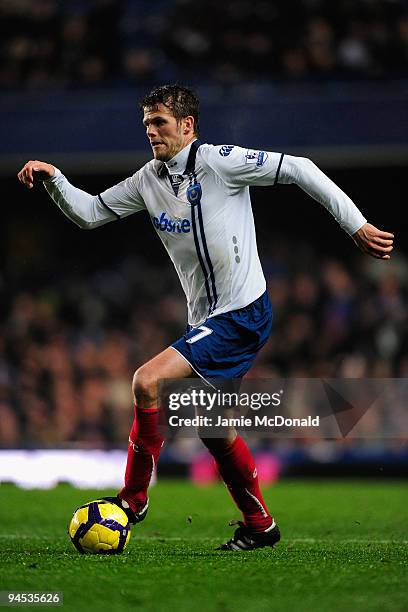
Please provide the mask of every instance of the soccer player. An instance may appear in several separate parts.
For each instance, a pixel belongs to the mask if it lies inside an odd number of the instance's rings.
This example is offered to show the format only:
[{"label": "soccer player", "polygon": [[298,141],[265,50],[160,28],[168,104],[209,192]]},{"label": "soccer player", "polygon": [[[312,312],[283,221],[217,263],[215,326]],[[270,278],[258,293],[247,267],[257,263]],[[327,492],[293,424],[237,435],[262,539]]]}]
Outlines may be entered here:
[{"label": "soccer player", "polygon": [[[267,340],[271,329],[271,307],[258,254],[249,190],[250,185],[266,186],[295,183],[327,209],[363,252],[384,260],[390,259],[394,236],[369,224],[348,196],[308,159],[274,152],[252,150],[233,145],[214,145],[201,143],[199,139],[199,103],[192,90],[176,85],[165,85],[154,90],[142,101],[143,123],[154,158],[127,179],[95,196],[74,187],[56,166],[36,160],[27,162],[17,176],[27,188],[32,188],[36,177],[43,180],[46,190],[65,215],[82,228],[91,229],[128,216],[136,212],[146,210],[175,267],[187,298],[188,326],[185,335],[136,370],[133,380],[134,419],[130,434],[124,487],[113,500],[125,510],[131,522],[136,523],[144,519],[148,508],[148,486],[163,443],[158,426],[157,381],[161,379],[180,379],[198,375],[204,378],[225,379],[243,377],[251,366],[257,353]],[[232,430],[223,438],[204,438],[203,442],[214,457],[220,473],[243,517],[233,537],[220,548],[226,550],[247,550],[274,545],[280,538],[279,530],[262,497],[253,457],[241,436]]]}]

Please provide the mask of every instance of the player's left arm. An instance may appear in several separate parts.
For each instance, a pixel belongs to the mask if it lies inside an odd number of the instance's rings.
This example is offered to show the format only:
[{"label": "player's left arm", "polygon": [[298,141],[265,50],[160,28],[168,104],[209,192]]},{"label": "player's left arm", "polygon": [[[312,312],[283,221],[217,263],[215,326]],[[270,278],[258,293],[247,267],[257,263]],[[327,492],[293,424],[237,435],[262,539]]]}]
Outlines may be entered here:
[{"label": "player's left arm", "polygon": [[393,246],[393,234],[380,230],[367,222],[365,218],[351,199],[326,175],[309,159],[273,152],[252,150],[230,145],[217,146],[205,145],[202,151],[203,160],[232,192],[252,185],[263,186],[282,184],[296,184],[309,195],[324,206],[335,218],[342,228],[349,234],[360,249],[371,256],[383,259],[389,259]]}]

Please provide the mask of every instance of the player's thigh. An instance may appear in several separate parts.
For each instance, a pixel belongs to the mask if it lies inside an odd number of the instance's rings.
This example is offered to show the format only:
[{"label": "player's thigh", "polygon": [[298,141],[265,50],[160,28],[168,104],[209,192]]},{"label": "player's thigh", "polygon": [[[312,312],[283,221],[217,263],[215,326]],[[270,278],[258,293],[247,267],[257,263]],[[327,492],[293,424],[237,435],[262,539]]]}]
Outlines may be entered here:
[{"label": "player's thigh", "polygon": [[161,379],[168,379],[187,378],[193,374],[193,370],[186,360],[176,351],[173,348],[169,347],[160,353],[136,370],[133,380],[133,391],[135,396],[153,398],[157,396],[157,382]]}]

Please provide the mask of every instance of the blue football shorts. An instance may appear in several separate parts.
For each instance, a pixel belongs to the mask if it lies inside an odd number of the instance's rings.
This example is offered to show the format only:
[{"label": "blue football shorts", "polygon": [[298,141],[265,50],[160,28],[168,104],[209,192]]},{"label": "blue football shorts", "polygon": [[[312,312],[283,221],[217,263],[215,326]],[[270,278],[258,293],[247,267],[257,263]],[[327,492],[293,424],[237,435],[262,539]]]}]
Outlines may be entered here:
[{"label": "blue football shorts", "polygon": [[264,345],[268,339],[272,325],[272,308],[267,291],[246,307],[211,317],[197,327],[188,326],[183,337],[172,344],[173,348],[182,355],[191,366],[195,372],[205,379],[218,378],[229,379],[243,377],[251,367],[258,352]]}]

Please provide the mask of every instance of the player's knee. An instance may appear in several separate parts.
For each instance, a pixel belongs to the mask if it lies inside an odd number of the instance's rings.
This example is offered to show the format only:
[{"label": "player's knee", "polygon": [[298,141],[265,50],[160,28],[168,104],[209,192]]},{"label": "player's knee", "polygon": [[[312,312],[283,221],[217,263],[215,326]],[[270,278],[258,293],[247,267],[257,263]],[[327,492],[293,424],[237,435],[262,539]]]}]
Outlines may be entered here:
[{"label": "player's knee", "polygon": [[151,368],[145,365],[140,367],[134,374],[132,384],[132,390],[136,404],[156,402],[157,396],[157,377],[151,370]]}]

